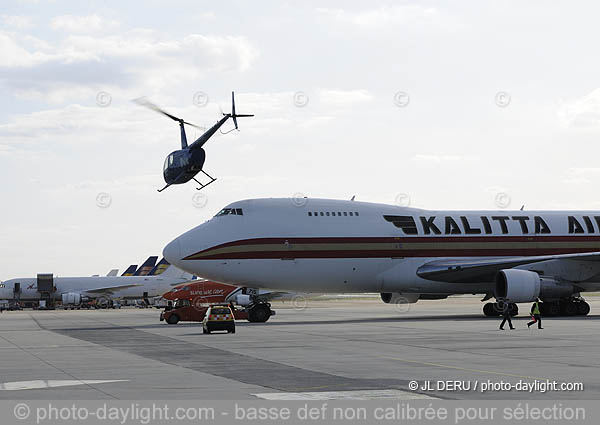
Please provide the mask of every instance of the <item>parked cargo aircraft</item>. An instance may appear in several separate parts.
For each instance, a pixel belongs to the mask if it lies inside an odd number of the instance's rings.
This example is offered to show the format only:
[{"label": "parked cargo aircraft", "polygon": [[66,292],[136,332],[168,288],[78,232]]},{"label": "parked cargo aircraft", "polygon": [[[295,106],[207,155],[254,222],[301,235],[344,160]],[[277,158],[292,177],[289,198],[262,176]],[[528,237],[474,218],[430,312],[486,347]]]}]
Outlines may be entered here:
[{"label": "parked cargo aircraft", "polygon": [[[115,299],[146,299],[159,296],[170,290],[175,286],[189,281],[194,277],[172,265],[163,259],[147,273],[145,266],[139,267],[145,275],[135,274],[130,276],[92,277],[50,277],[51,281],[50,290],[38,288],[39,278],[18,278],[5,281],[0,284],[0,299],[17,300],[21,301],[47,299],[62,300],[66,304],[78,304],[84,300],[97,299],[105,301]],[[149,260],[154,264],[157,258],[152,256]],[[145,265],[149,264],[148,259]]]},{"label": "parked cargo aircraft", "polygon": [[[483,301],[493,298],[514,303],[531,302],[537,297],[545,301],[543,314],[587,315],[590,309],[579,293],[600,290],[600,211],[433,211],[372,203],[322,199],[307,199],[300,203],[287,199],[255,199],[236,202],[221,210],[215,217],[178,237],[166,246],[163,253],[168,261],[180,268],[208,279],[243,287],[267,288],[291,292],[296,291],[326,293],[380,292],[385,303],[413,303],[420,299],[442,299],[452,294],[483,294]],[[497,315],[497,302],[484,305],[485,315]]]}]

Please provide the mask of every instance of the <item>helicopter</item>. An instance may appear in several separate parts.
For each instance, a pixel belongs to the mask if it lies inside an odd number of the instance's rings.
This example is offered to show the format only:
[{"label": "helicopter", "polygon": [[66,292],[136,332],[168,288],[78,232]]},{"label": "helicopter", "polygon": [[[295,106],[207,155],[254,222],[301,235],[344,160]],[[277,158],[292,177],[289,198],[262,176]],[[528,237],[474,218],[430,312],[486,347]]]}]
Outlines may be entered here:
[{"label": "helicopter", "polygon": [[[135,99],[134,102],[160,113],[179,123],[181,139],[181,149],[172,152],[166,157],[163,168],[163,176],[166,184],[162,189],[158,189],[158,192],[162,192],[172,185],[183,184],[193,180],[201,186],[196,190],[200,190],[217,180],[202,169],[206,159],[206,153],[203,146],[220,128],[229,118],[232,118],[235,128],[222,134],[226,134],[235,130],[239,131],[237,118],[248,117],[253,117],[253,114],[236,114],[234,92],[232,92],[232,108],[231,113],[222,113],[223,117],[191,144],[188,146],[185,129],[185,125],[187,125],[204,130],[206,129],[195,125],[173,115],[168,113],[144,98]],[[209,178],[209,182],[204,184],[196,179],[196,175],[201,172]]]}]

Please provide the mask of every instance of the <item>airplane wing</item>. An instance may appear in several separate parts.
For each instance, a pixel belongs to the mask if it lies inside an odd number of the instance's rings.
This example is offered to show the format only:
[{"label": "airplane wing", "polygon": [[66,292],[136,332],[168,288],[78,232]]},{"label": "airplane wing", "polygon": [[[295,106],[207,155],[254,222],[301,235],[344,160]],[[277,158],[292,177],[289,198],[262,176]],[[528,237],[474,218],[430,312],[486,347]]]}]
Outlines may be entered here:
[{"label": "airplane wing", "polygon": [[83,292],[91,294],[95,294],[98,295],[111,293],[120,290],[139,286],[141,285],[137,284],[128,284],[126,285],[118,285],[106,287],[102,288],[88,289],[84,291]]},{"label": "airplane wing", "polygon": [[504,257],[477,259],[473,258],[461,259],[452,259],[436,260],[425,264],[417,269],[417,275],[422,278],[435,281],[458,283],[470,283],[493,282],[498,271],[505,269],[509,269],[517,266],[536,263],[544,261],[557,260],[600,261],[600,252],[589,252],[587,253],[561,254],[556,255],[536,256]]}]

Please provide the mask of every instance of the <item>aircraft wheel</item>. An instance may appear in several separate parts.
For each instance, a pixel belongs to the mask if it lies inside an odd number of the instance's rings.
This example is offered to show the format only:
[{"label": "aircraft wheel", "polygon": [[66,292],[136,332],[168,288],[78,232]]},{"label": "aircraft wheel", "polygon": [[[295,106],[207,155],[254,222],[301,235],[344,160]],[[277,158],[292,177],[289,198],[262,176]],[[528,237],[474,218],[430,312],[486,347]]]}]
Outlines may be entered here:
[{"label": "aircraft wheel", "polygon": [[552,317],[559,316],[561,311],[559,303],[552,303],[545,308],[546,312],[547,315]]},{"label": "aircraft wheel", "polygon": [[561,306],[561,311],[564,315],[569,316],[573,316],[578,314],[578,310],[577,306],[573,301],[570,300],[564,301]]},{"label": "aircraft wheel", "polygon": [[264,304],[258,304],[251,308],[249,312],[248,321],[251,322],[261,323],[265,322],[269,319],[270,315],[270,310],[268,306]]},{"label": "aircraft wheel", "polygon": [[167,323],[173,325],[178,323],[179,321],[179,317],[177,314],[173,314],[169,316],[167,320]]},{"label": "aircraft wheel", "polygon": [[577,303],[577,306],[578,314],[584,316],[589,314],[590,310],[590,306],[587,302],[583,301]]},{"label": "aircraft wheel", "polygon": [[483,312],[485,316],[490,317],[496,317],[499,315],[495,307],[495,303],[487,302],[483,307]]}]

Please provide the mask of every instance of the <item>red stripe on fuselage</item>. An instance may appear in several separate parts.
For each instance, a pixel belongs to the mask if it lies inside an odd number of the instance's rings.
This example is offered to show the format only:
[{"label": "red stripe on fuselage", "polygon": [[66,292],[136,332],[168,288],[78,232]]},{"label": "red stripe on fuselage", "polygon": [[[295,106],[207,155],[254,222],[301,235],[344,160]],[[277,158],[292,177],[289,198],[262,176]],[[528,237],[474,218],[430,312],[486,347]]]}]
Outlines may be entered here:
[{"label": "red stripe on fuselage", "polygon": [[[548,255],[593,252],[600,251],[600,236],[581,235],[577,236],[558,236],[525,235],[521,236],[442,236],[420,237],[351,237],[265,238],[248,239],[229,242],[215,246],[188,256],[183,260],[261,259],[300,258],[347,258],[432,257],[523,256]],[[333,244],[331,243],[352,245],[365,244],[399,244],[399,249],[358,249],[330,250],[326,249],[294,250],[293,245],[304,245]],[[401,248],[402,244],[413,244],[424,243],[433,244],[440,243],[457,245],[445,248],[413,249]],[[238,246],[248,246],[248,251],[229,252],[210,254],[210,252]],[[530,242],[532,247],[505,248],[502,243],[517,243]],[[280,249],[268,250],[252,250],[255,245],[283,245]],[[485,248],[462,247],[458,246],[465,243],[487,243]],[[561,247],[545,247],[536,245],[549,242],[562,243]],[[587,247],[576,246],[580,242],[597,243],[597,246]]]}]

